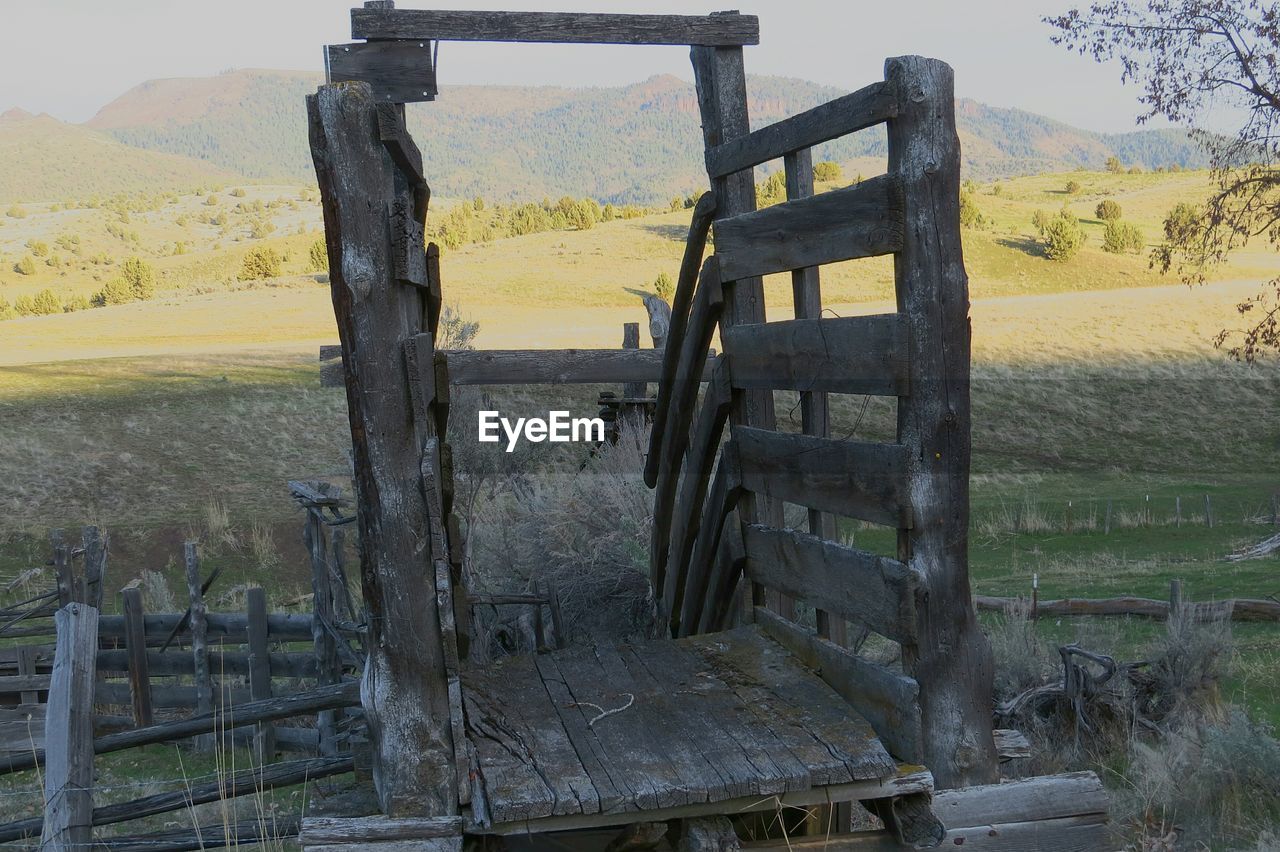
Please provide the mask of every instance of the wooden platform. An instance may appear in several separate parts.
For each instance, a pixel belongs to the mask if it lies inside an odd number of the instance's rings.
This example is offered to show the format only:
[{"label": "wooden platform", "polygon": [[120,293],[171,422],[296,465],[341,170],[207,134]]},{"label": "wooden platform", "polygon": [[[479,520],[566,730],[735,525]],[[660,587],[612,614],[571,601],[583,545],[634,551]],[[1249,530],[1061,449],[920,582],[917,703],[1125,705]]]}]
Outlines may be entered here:
[{"label": "wooden platform", "polygon": [[899,767],[860,716],[813,672],[752,626],[728,632],[596,649],[576,647],[544,655],[513,657],[463,675],[467,733],[473,753],[470,831],[547,831],[631,821],[626,815],[644,810],[646,819],[775,807],[778,800],[798,804],[891,796],[931,789],[932,778],[917,767]]}]

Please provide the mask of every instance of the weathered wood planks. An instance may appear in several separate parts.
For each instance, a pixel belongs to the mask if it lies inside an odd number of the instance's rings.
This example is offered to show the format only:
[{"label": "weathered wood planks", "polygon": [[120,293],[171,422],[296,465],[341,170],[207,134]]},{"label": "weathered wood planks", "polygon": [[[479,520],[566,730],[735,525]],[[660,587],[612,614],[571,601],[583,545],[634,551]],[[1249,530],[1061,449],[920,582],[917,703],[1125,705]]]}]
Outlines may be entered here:
[{"label": "weathered wood planks", "polygon": [[906,762],[919,762],[922,752],[920,710],[918,700],[919,689],[915,681],[856,655],[792,622],[761,607],[757,607],[756,617],[762,629],[806,664],[821,672],[823,680],[837,692],[867,721],[895,757]]},{"label": "weathered wood planks", "polygon": [[755,16],[734,14],[703,16],[616,14],[561,12],[467,11],[356,8],[352,10],[352,37],[359,39],[405,39],[553,43],[659,45],[752,45],[760,43],[758,20]]},{"label": "weathered wood planks", "polygon": [[760,210],[716,221],[714,227],[716,257],[720,257],[722,280],[731,281],[853,259],[887,254],[900,250],[903,244],[903,195],[900,181],[892,174],[879,176],[849,187],[806,198],[789,201]]},{"label": "weathered wood planks", "polygon": [[735,426],[731,433],[740,453],[742,484],[748,490],[807,507],[895,527],[908,528],[912,526],[912,512],[906,485],[907,449],[900,445],[830,439]]},{"label": "weathered wood planks", "polygon": [[92,844],[93,732],[94,677],[93,652],[97,644],[97,608],[74,602],[62,607],[55,615],[58,631],[58,640],[46,714],[46,739],[44,783],[45,818],[41,839],[41,849],[56,852],[74,852]]},{"label": "weathered wood planks", "polygon": [[767,389],[898,396],[908,394],[907,333],[905,320],[898,314],[812,319],[799,319],[757,324],[745,324],[725,329],[722,336],[725,354],[730,356],[733,387],[748,389]]},{"label": "weathered wood planks", "polygon": [[[450,383],[457,385],[548,384],[607,384],[629,382],[655,382],[661,380],[663,351],[648,349],[557,349],[553,350],[492,350],[442,351],[448,358]],[[699,380],[709,379],[713,355],[708,355]]]},{"label": "weathered wood planks", "polygon": [[917,571],[897,561],[802,532],[776,529],[760,525],[746,525],[743,530],[746,574],[754,581],[807,601],[816,607],[858,622],[895,641],[908,643],[915,642],[917,601],[922,581]]},{"label": "weathered wood planks", "polygon": [[425,40],[401,40],[329,45],[325,48],[327,82],[361,81],[369,84],[376,100],[394,104],[434,100],[438,90],[432,59],[432,44]]},{"label": "weathered wood planks", "polygon": [[[392,852],[396,848],[421,852],[454,852],[462,848],[462,819],[456,816],[406,819],[396,819],[380,816],[346,818],[326,817],[307,817],[302,822],[298,839],[303,848],[339,849],[380,848],[387,847],[387,852]],[[396,841],[403,842],[404,846],[394,847],[389,845]]]},{"label": "weathered wood planks", "polygon": [[712,177],[722,177],[872,126],[896,115],[898,107],[896,94],[885,82],[877,82],[854,92],[761,128],[747,135],[710,148],[706,152],[707,170]]}]

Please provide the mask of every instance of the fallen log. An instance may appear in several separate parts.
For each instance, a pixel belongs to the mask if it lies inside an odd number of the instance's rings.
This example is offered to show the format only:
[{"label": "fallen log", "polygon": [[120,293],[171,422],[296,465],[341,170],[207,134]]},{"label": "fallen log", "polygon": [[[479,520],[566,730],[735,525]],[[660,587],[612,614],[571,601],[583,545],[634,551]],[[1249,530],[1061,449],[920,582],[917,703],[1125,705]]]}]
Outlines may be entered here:
[{"label": "fallen log", "polygon": [[[1040,616],[1132,616],[1166,620],[1171,606],[1168,601],[1134,597],[1120,597],[1106,599],[1067,598],[1055,600],[1039,601],[1035,612]],[[1236,621],[1280,621],[1280,602],[1262,599],[1230,599],[1222,601],[1186,605],[1198,620],[1210,620],[1228,619]],[[980,611],[1003,611],[1017,602],[1017,598],[976,595],[975,600]]]}]

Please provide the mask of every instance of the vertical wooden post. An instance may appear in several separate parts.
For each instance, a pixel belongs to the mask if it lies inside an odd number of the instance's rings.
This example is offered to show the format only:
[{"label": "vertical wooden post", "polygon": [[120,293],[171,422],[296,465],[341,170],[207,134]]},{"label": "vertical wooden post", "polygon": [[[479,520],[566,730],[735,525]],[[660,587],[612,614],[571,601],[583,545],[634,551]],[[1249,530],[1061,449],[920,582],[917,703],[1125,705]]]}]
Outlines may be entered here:
[{"label": "vertical wooden post", "polygon": [[[261,587],[253,587],[247,591],[247,630],[249,650],[249,664],[250,698],[255,701],[272,698],[272,692],[268,636],[267,611],[265,593]],[[274,760],[275,754],[274,726],[269,721],[257,724],[254,740],[254,752],[261,766]]]},{"label": "vertical wooden post", "polygon": [[329,260],[331,294],[342,347],[358,506],[361,575],[369,626],[362,696],[373,749],[373,774],[383,812],[392,816],[455,815],[459,806],[441,620],[432,575],[433,545],[421,470],[431,417],[415,419],[403,349],[406,340],[428,328],[429,304],[421,289],[401,282],[396,275],[393,244],[413,257],[422,250],[419,213],[425,217],[425,204],[415,203],[415,187],[382,145],[376,101],[366,83],[326,84],[307,100],[311,149],[321,193]]},{"label": "vertical wooden post", "polygon": [[1073,502],[1069,500],[1067,504],[1065,518],[1066,533],[1071,534],[1073,530]]},{"label": "vertical wooden post", "polygon": [[85,601],[95,608],[100,610],[102,605],[108,554],[108,541],[98,526],[85,526],[82,531],[84,579],[86,591]]},{"label": "vertical wooden post", "polygon": [[1175,500],[1175,524],[1177,528],[1180,528],[1182,524],[1182,512],[1181,497],[1176,495]]},{"label": "vertical wooden post", "polygon": [[888,123],[889,171],[902,181],[905,209],[904,246],[895,257],[897,305],[909,326],[910,394],[898,400],[898,440],[909,449],[907,471],[913,511],[912,528],[899,532],[899,555],[923,574],[927,594],[919,610],[919,645],[902,647],[904,662],[919,683],[923,728],[923,761],[941,788],[994,783],[999,777],[991,724],[993,677],[992,653],[977,623],[971,595],[968,567],[970,432],[970,336],[968,282],[963,263],[959,221],[960,151],[955,125],[953,71],[945,62],[907,55],[886,60],[886,79],[897,95],[899,111]]},{"label": "vertical wooden post", "polygon": [[[303,537],[310,556],[313,594],[312,638],[317,667],[317,685],[325,685],[340,682],[341,670],[335,638],[330,628],[333,623],[333,594],[325,542],[324,525],[318,510],[310,507],[307,511]],[[323,756],[331,756],[336,753],[336,711],[326,710],[317,714],[317,724],[319,735],[319,753]]]},{"label": "vertical wooden post", "polygon": [[1109,497],[1106,504],[1104,527],[1104,535],[1109,535],[1111,531],[1113,502]]},{"label": "vertical wooden post", "polygon": [[46,716],[45,781],[45,815],[40,849],[58,852],[81,852],[92,845],[93,720],[95,665],[97,645],[98,610],[74,601],[56,612],[57,643]]},{"label": "vertical wooden post", "polygon": [[[642,382],[632,382],[623,384],[622,393],[623,400],[619,405],[617,424],[620,429],[624,427],[632,437],[640,435],[644,422],[644,407],[642,403],[628,403],[628,399],[642,399],[648,395],[647,383]],[[622,348],[636,350],[640,349],[640,334],[639,323],[623,323],[623,335]]]},{"label": "vertical wooden post", "polygon": [[129,683],[135,725],[141,727],[153,724],[152,697],[147,652],[144,613],[141,589],[131,588],[121,592]]},{"label": "vertical wooden post", "polygon": [[1205,523],[1208,528],[1213,528],[1213,518],[1211,500],[1210,496],[1207,492],[1204,496],[1204,503]]},{"label": "vertical wooden post", "polygon": [[1169,615],[1171,619],[1177,618],[1181,611],[1183,601],[1181,581],[1177,579],[1170,580]]},{"label": "vertical wooden post", "polygon": [[[37,648],[33,645],[24,645],[16,647],[16,657],[17,675],[22,676],[33,676],[37,674],[36,654]],[[20,705],[39,705],[39,690],[25,690],[20,693]]]},{"label": "vertical wooden post", "polygon": [[1271,497],[1272,526],[1280,526],[1280,495],[1273,493]]},{"label": "vertical wooden post", "polygon": [[[190,625],[193,659],[193,682],[196,694],[196,712],[201,715],[213,711],[213,690],[207,643],[207,615],[203,595],[197,542],[184,542],[184,565],[190,601]],[[194,743],[197,750],[204,751],[212,750],[215,732],[211,730],[208,734],[196,737]]]},{"label": "vertical wooden post", "polygon": [[[692,46],[691,55],[705,147],[709,149],[750,133],[743,51],[741,47]],[[721,327],[766,321],[763,281],[759,276],[721,283],[725,291],[725,308],[721,318]],[[754,167],[710,181],[717,200],[715,216],[717,220],[756,210]],[[767,390],[749,390],[734,394],[730,417],[732,424],[769,429],[776,427],[773,394]],[[777,501],[747,492],[739,502],[738,511],[742,523],[762,522],[775,526],[782,525],[782,510]],[[750,620],[753,605],[765,603],[762,586],[752,584],[751,594],[743,596],[743,616]]]},{"label": "vertical wooden post", "polygon": [[59,606],[64,606],[76,600],[76,585],[73,570],[71,555],[71,549],[63,540],[62,530],[55,530],[50,533],[53,546],[53,561],[59,602]]}]

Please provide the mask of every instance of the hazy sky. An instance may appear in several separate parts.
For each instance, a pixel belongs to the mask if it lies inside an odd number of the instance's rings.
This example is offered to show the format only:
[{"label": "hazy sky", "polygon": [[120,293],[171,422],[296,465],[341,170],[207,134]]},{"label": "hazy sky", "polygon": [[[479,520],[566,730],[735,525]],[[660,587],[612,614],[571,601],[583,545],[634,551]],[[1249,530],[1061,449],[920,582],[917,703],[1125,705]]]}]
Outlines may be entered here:
[{"label": "hazy sky", "polygon": [[[1041,16],[1063,11],[1079,0],[849,0],[739,0],[741,11],[760,16],[762,44],[746,49],[747,72],[798,77],[851,89],[880,78],[885,56],[916,52],[944,59],[956,68],[958,94],[999,106],[1015,106],[1095,130],[1132,130],[1137,109],[1133,90],[1120,87],[1118,68],[1101,66],[1051,44]],[[349,0],[0,0],[0,31],[7,36],[0,57],[0,110],[15,105],[74,121],[85,121],[100,107],[129,88],[149,78],[208,75],[231,68],[321,69],[321,44],[349,41]],[[442,97],[457,83],[510,83],[570,85],[618,85],[666,72],[691,80],[687,48],[668,47],[478,44],[447,42],[440,47]],[[729,6],[732,0],[710,6],[653,0],[439,0],[444,8],[701,13]],[[429,0],[401,0],[400,7],[427,6]]]}]

